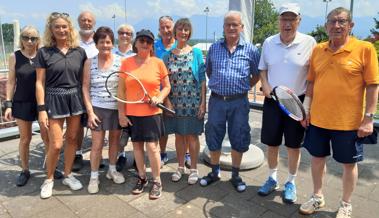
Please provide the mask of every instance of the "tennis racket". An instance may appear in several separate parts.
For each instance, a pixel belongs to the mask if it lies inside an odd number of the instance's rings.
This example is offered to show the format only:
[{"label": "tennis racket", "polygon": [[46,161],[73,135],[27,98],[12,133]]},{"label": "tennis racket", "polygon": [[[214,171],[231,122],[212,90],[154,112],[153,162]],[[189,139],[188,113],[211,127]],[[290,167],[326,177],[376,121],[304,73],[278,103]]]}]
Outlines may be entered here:
[{"label": "tennis racket", "polygon": [[[148,93],[141,81],[135,76],[134,75],[127,72],[117,71],[114,72],[108,75],[105,82],[105,87],[109,95],[113,98],[120,102],[122,102],[128,104],[133,104],[146,103],[150,104],[151,100],[151,98]],[[128,83],[127,88],[133,89],[132,93],[127,92],[125,96],[126,97],[122,99],[117,96],[117,93],[112,92],[108,87],[112,87],[110,80],[111,82],[116,76],[118,79],[121,74],[126,75],[127,85]],[[165,111],[174,115],[175,115],[175,111],[168,108],[163,105],[164,104],[158,103],[160,104],[156,104],[157,107]]]},{"label": "tennis racket", "polygon": [[301,121],[305,119],[306,117],[305,111],[303,107],[302,103],[298,97],[293,92],[293,91],[288,88],[284,86],[276,86],[270,94],[275,101],[276,101],[283,112],[287,115],[293,119],[297,121]]}]

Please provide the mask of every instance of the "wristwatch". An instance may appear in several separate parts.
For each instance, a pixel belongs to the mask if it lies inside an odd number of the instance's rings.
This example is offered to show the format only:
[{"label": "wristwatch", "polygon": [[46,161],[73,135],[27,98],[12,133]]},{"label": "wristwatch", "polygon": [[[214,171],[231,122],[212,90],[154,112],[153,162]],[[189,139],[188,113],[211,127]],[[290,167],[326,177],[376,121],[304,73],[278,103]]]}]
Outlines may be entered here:
[{"label": "wristwatch", "polygon": [[365,113],[365,117],[372,119],[374,119],[374,114],[372,113]]}]

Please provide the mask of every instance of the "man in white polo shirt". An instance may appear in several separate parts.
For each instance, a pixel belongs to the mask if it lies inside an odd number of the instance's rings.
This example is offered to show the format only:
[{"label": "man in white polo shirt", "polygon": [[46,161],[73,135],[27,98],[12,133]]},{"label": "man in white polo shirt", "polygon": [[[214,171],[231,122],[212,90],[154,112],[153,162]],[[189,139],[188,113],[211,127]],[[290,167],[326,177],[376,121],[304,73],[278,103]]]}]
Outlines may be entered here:
[{"label": "man in white polo shirt", "polygon": [[295,3],[286,3],[279,8],[279,29],[280,33],[269,37],[264,41],[259,66],[263,94],[265,95],[263,110],[263,117],[261,133],[261,141],[268,146],[267,155],[269,170],[269,175],[267,180],[258,191],[258,195],[266,196],[279,188],[277,177],[278,155],[279,147],[282,143],[283,134],[285,139],[284,145],[287,147],[288,157],[288,178],[284,185],[282,197],[284,202],[289,203],[293,203],[297,200],[296,192],[295,179],[300,160],[300,150],[301,144],[304,134],[304,129],[299,122],[293,120],[284,114],[278,106],[276,102],[271,98],[270,94],[275,86],[282,85],[292,89],[303,101],[306,88],[306,77],[309,65],[309,58],[316,41],[310,36],[297,32],[301,19],[299,6]]}]

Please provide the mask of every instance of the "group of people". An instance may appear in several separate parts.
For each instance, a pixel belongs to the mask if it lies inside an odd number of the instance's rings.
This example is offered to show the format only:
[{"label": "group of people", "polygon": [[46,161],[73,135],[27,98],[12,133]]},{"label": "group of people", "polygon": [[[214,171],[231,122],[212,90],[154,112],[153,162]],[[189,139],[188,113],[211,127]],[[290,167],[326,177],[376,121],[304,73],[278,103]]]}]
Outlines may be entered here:
[{"label": "group of people", "polygon": [[[118,48],[115,47],[115,35],[109,27],[100,27],[94,32],[95,18],[90,12],[82,12],[78,18],[80,29],[80,45],[69,14],[52,12],[47,19],[42,48],[38,49],[41,41],[37,30],[30,26],[23,28],[20,37],[20,49],[10,57],[9,77],[5,115],[7,119],[16,118],[21,137],[19,147],[22,171],[16,181],[19,186],[25,185],[30,176],[28,165],[28,155],[31,136],[31,123],[38,117],[43,141],[46,149],[47,177],[41,188],[41,198],[50,198],[55,180],[64,176],[63,183],[73,190],[82,189],[82,183],[71,174],[77,148],[83,137],[83,126],[88,126],[92,132],[92,144],[90,157],[91,173],[87,189],[89,193],[97,193],[99,189],[99,167],[101,163],[105,134],[109,131],[109,167],[106,177],[118,184],[124,183],[125,179],[117,163],[125,161],[124,143],[120,144],[120,138],[131,138],[138,179],[132,192],[137,195],[143,192],[148,183],[144,158],[145,145],[152,173],[152,184],[149,197],[156,200],[162,193],[162,183],[160,177],[160,168],[167,160],[166,147],[168,135],[175,134],[175,143],[178,167],[171,177],[172,182],[179,182],[185,173],[189,173],[187,184],[199,183],[204,187],[220,180],[220,159],[222,142],[227,130],[231,144],[232,169],[230,182],[237,192],[244,192],[248,186],[239,175],[243,153],[249,149],[250,139],[248,92],[260,79],[264,96],[261,142],[267,145],[268,178],[258,191],[258,195],[265,196],[279,189],[278,172],[278,154],[283,135],[288,154],[288,176],[284,184],[282,198],[285,203],[294,203],[297,199],[295,180],[300,161],[300,148],[305,147],[312,156],[311,167],[313,182],[313,192],[309,200],[301,205],[299,211],[304,214],[312,214],[325,205],[322,189],[323,179],[326,168],[326,157],[333,154],[333,158],[343,166],[341,205],[338,210],[337,218],[352,217],[351,197],[358,178],[357,162],[363,161],[363,144],[356,139],[370,135],[373,131],[373,115],[376,109],[379,82],[378,61],[375,49],[371,44],[349,36],[354,24],[349,10],[341,7],[334,9],[328,14],[325,26],[330,40],[319,44],[311,37],[297,31],[301,21],[300,8],[296,3],[285,3],[279,9],[279,33],[269,37],[264,41],[261,53],[255,46],[239,37],[244,28],[241,12],[229,10],[224,17],[224,38],[212,44],[207,54],[205,64],[201,51],[188,45],[192,32],[190,19],[184,18],[175,21],[169,16],[159,17],[159,37],[156,41],[152,31],[143,29],[135,33],[132,26],[125,24],[118,28]],[[105,81],[111,73],[119,70],[128,72],[142,81],[151,97],[150,104],[125,104],[110,97],[105,87]],[[279,85],[287,86],[302,100],[306,113],[306,119],[300,122],[294,121],[283,113],[270,95],[274,87]],[[210,152],[211,172],[200,179],[197,164],[200,145],[199,137],[203,132]],[[108,89],[122,97],[135,95],[128,76],[121,75],[108,82]],[[59,173],[56,168],[63,142],[65,137],[64,160],[64,174]],[[206,110],[206,91],[205,74],[209,78],[208,87],[211,91],[208,106],[208,119],[204,127],[204,117]],[[161,103],[176,112],[175,116],[166,113],[154,105]],[[66,122],[66,131],[63,135],[63,123]]]}]

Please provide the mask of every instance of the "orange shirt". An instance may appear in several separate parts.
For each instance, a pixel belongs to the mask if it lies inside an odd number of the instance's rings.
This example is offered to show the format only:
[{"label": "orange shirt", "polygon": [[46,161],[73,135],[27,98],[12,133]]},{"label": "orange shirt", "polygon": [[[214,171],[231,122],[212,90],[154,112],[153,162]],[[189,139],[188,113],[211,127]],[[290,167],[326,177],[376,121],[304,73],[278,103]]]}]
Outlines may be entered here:
[{"label": "orange shirt", "polygon": [[322,128],[336,130],[357,130],[359,127],[363,118],[365,103],[365,87],[370,84],[379,84],[378,64],[377,55],[375,49],[371,43],[359,40],[350,36],[348,43],[338,50],[334,52],[329,49],[329,42],[320,43],[315,48],[310,59],[310,65],[307,80],[313,82],[313,97],[310,110],[311,120],[311,124]]},{"label": "orange shirt", "polygon": [[[166,77],[168,73],[163,61],[155,57],[151,57],[145,64],[139,65],[136,63],[135,56],[124,59],[122,62],[120,70],[126,72],[128,72],[135,76],[141,81],[148,93],[151,97],[160,95],[161,80]],[[125,111],[126,115],[137,116],[148,116],[157,114],[162,113],[161,109],[146,103],[140,103],[136,104],[125,104]],[[121,79],[123,79],[125,83],[125,96],[131,95],[135,92],[131,86],[128,90],[128,80],[124,79],[126,77],[121,75]]]}]

